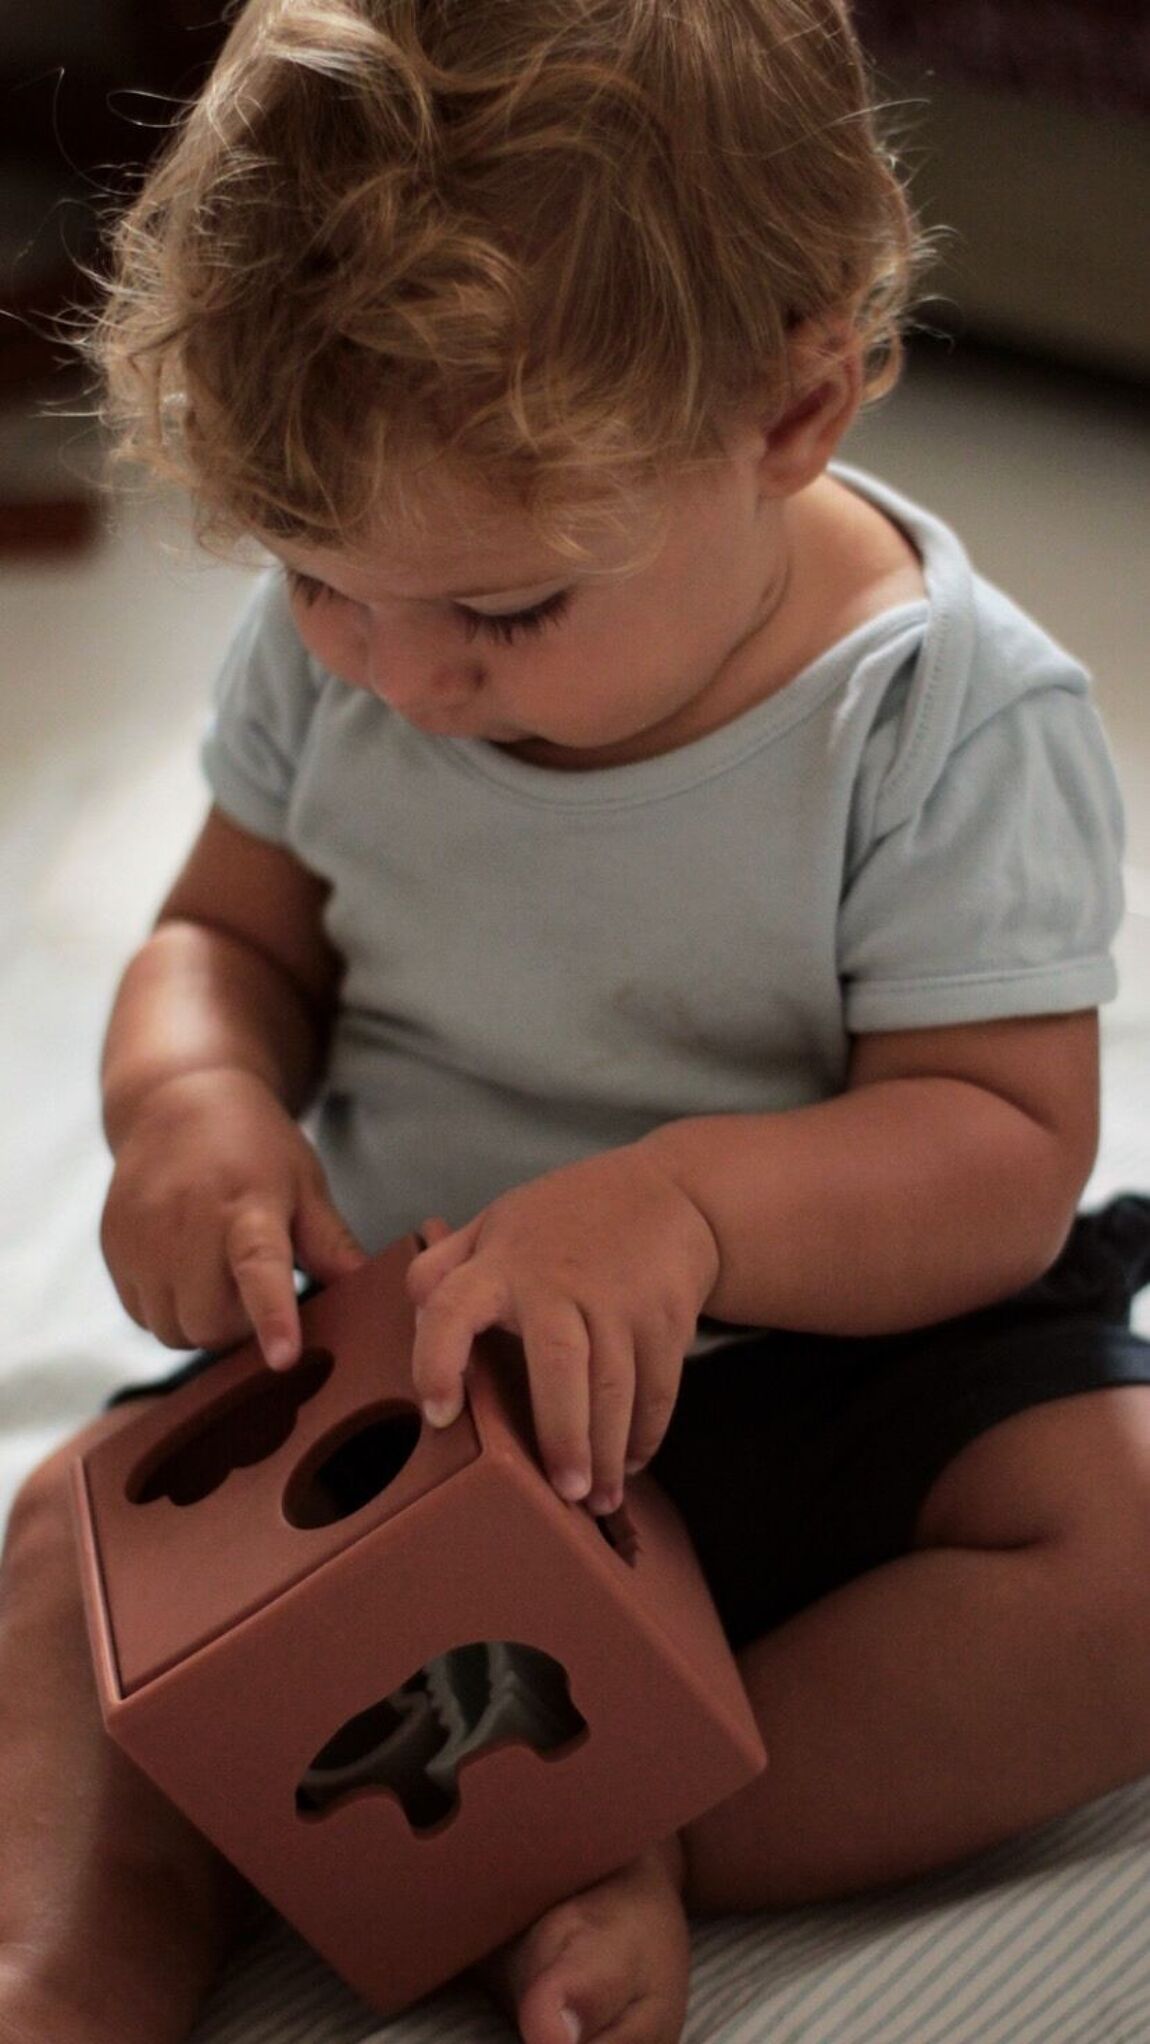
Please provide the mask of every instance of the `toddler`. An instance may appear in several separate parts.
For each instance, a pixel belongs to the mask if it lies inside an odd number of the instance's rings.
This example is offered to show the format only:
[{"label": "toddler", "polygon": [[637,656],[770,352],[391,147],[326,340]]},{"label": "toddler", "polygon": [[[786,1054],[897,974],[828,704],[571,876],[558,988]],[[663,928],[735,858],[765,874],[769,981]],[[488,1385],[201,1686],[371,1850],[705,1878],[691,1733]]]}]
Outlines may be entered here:
[{"label": "toddler", "polygon": [[[113,275],[92,337],[119,451],[190,487],[205,544],[255,539],[269,560],[226,655],[204,754],[211,810],[115,1000],[103,1066],[107,1133],[115,1158],[102,1242],[125,1308],[164,1343],[215,1351],[254,1330],[272,1369],[300,1353],[293,1266],[326,1283],[417,1226],[415,1387],[433,1426],[458,1416],[472,1337],[496,1323],[522,1337],[542,1465],[572,1509],[611,1511],[632,1471],[651,1468],[685,1513],[772,1760],[752,1786],[543,1919],[484,1969],[526,2044],[675,2044],[686,2016],[689,1912],[758,1911],[907,1879],[1041,1823],[1150,1769],[1150,1347],[1128,1331],[1129,1300],[1150,1270],[1150,1202],[1076,1215],[1098,1139],[1098,1006],[1113,996],[1122,825],[1114,775],[1080,666],[972,567],[957,537],[927,511],[835,457],[861,405],[891,387],[919,248],[893,163],[878,141],[845,0],[248,0],[204,91],[117,230]],[[246,1912],[243,1884],[103,1738],[88,1669],[65,1491],[77,1449],[131,1417],[136,1386],[29,1480],[14,1510],[3,1573],[3,2034],[64,2044],[176,2044]]]}]

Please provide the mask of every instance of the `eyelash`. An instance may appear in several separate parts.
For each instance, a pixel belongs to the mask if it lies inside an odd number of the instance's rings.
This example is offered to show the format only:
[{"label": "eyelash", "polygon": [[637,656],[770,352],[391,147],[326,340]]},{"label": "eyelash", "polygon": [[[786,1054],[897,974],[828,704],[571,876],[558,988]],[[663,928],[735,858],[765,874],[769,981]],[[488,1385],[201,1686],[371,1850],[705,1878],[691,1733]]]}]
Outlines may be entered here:
[{"label": "eyelash", "polygon": [[[489,616],[457,608],[455,614],[462,624],[468,644],[481,634],[510,645],[518,636],[541,632],[548,624],[559,624],[566,615],[571,603],[570,591],[560,591],[537,606],[523,612]],[[290,590],[309,607],[323,598],[337,596],[325,583],[300,571],[288,568],[286,574]]]},{"label": "eyelash", "polygon": [[487,616],[459,609],[455,613],[463,624],[467,642],[471,643],[479,633],[505,644],[510,644],[519,636],[541,632],[549,624],[561,624],[570,606],[571,594],[567,591],[561,591],[529,610],[500,616]]}]

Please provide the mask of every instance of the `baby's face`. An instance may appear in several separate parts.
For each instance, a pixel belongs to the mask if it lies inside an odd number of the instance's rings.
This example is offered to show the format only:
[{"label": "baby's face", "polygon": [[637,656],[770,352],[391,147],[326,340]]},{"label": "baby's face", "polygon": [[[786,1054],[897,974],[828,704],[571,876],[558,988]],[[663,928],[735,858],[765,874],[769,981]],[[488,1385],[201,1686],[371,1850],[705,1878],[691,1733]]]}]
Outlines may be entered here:
[{"label": "baby's face", "polygon": [[[376,695],[421,731],[503,745],[542,765],[573,768],[618,764],[667,751],[720,725],[754,699],[755,638],[772,616],[786,581],[786,529],[781,505],[761,495],[752,438],[733,445],[729,462],[678,487],[662,500],[668,523],[658,527],[654,511],[631,543],[601,542],[590,566],[576,569],[540,544],[524,520],[489,512],[464,525],[458,498],[442,537],[407,553],[387,539],[357,554],[310,550],[280,542],[272,548],[288,574],[294,622],[306,647],[329,672]],[[652,555],[637,568],[619,572],[639,547]]]}]

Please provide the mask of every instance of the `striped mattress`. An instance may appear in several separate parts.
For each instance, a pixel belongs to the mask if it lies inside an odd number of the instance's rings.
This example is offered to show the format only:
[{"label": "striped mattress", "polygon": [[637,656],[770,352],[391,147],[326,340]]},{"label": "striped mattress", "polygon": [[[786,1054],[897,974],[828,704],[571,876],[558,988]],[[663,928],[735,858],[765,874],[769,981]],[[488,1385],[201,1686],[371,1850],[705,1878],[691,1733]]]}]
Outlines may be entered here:
[{"label": "striped mattress", "polygon": [[[767,1917],[714,1920],[695,1926],[691,2000],[683,2044],[995,2044],[1145,2044],[1150,2037],[1150,1780],[1106,1798],[1018,1843],[884,1897]],[[271,1920],[223,1978],[194,2035],[194,2044],[420,2044],[507,2044],[513,2033],[479,1989],[454,1985],[388,2022],[373,2016],[278,1919]]]}]

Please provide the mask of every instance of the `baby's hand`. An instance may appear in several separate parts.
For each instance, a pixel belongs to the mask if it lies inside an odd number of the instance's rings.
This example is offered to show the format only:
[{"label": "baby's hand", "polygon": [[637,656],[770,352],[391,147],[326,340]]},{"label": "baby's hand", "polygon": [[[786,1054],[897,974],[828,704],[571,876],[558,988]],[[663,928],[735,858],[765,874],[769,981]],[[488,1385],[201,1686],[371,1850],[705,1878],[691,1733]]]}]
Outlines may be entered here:
[{"label": "baby's hand", "polygon": [[322,1282],[350,1272],[366,1259],[332,1205],[319,1159],[295,1122],[259,1077],[237,1070],[215,1070],[168,1079],[146,1094],[120,1146],[102,1221],[101,1244],[120,1298],[131,1317],[171,1347],[222,1348],[255,1333],[268,1363],[283,1369],[299,1358],[301,1337],[293,1273],[294,1261]]},{"label": "baby's hand", "polygon": [[473,1337],[497,1324],[518,1334],[524,1344],[539,1451],[557,1492],[571,1502],[589,1495],[594,1511],[613,1510],[622,1500],[623,1478],[650,1461],[664,1436],[676,1401],[685,1354],[700,1312],[719,1275],[719,1253],[710,1225],[682,1189],[637,1147],[616,1150],[558,1170],[498,1198],[466,1227],[448,1233],[440,1221],[424,1224],[430,1245],[410,1266],[407,1286],[418,1311],[412,1376],[430,1423],[450,1425],[463,1406],[462,1382]]}]

